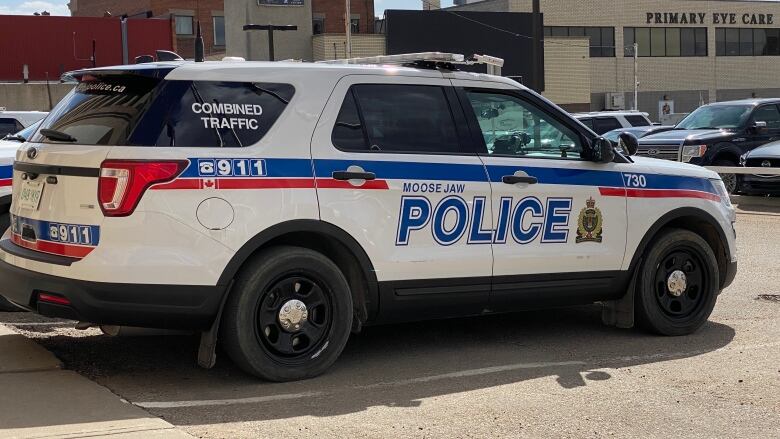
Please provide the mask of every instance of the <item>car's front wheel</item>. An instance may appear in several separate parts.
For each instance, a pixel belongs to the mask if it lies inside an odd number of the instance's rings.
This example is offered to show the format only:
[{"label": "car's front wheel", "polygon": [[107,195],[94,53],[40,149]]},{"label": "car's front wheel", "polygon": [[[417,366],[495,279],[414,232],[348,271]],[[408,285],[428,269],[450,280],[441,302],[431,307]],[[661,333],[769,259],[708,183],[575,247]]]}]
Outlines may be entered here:
[{"label": "car's front wheel", "polygon": [[672,336],[689,334],[695,331],[707,321],[714,307],[719,289],[719,275],[717,259],[709,244],[697,234],[684,229],[665,229],[654,239],[654,243],[645,254],[638,278],[635,304],[637,321],[643,327],[659,334]]},{"label": "car's front wheel", "polygon": [[237,365],[248,373],[272,381],[286,381],[310,378],[323,373],[336,361],[348,339],[352,323],[352,300],[349,286],[344,276],[334,262],[318,252],[301,247],[281,246],[268,249],[254,256],[245,266],[237,278],[224,309],[220,334],[225,350]]}]

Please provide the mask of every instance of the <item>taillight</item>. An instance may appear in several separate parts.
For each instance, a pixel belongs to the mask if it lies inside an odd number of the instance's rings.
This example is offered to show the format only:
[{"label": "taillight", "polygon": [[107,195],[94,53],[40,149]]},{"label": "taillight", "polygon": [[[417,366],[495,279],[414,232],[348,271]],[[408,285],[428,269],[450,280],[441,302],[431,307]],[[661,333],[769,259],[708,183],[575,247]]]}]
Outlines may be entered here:
[{"label": "taillight", "polygon": [[101,165],[98,187],[98,197],[101,208],[105,216],[127,216],[133,212],[146,190],[152,185],[171,181],[181,173],[187,165],[187,161],[144,161],[122,160],[106,160]]}]

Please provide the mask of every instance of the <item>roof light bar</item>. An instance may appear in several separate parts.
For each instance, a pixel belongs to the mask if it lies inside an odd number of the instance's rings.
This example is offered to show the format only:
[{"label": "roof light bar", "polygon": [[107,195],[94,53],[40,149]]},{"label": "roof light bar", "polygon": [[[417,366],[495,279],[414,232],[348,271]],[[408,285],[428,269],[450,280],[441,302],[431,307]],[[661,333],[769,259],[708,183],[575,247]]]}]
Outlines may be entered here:
[{"label": "roof light bar", "polygon": [[484,64],[502,67],[504,63],[504,59],[487,55],[481,55],[475,54],[467,58],[461,54],[441,52],[422,52],[418,53],[414,53],[368,57],[318,61],[319,63],[332,64],[372,64],[389,65],[421,63],[433,63],[469,65],[478,64]]}]

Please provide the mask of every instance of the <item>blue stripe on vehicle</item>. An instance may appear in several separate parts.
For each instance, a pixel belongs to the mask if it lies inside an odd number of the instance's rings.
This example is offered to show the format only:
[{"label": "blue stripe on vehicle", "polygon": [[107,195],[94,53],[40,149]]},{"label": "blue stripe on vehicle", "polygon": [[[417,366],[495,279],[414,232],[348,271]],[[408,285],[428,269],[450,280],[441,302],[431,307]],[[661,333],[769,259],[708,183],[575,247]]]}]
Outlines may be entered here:
[{"label": "blue stripe on vehicle", "polygon": [[4,165],[0,166],[0,179],[5,179],[12,178],[13,174],[13,168],[12,164],[8,164],[10,165]]},{"label": "blue stripe on vehicle", "polygon": [[[452,181],[475,182],[500,182],[504,175],[511,175],[519,170],[537,178],[540,184],[553,184],[600,187],[626,187],[624,172],[560,167],[545,167],[498,165],[488,165],[484,167],[480,164],[360,160],[314,159],[314,171],[318,178],[329,178],[334,171],[343,171],[352,166],[358,166],[369,172],[375,173],[378,179]],[[711,183],[705,178],[636,172],[631,174],[644,175],[646,182],[645,189],[680,189],[716,193]],[[266,174],[261,177],[282,178],[312,178],[311,160],[307,159],[267,158],[265,162]],[[190,164],[181,177],[198,177],[197,158],[192,158]],[[227,177],[217,175],[218,179]]]},{"label": "blue stripe on vehicle", "polygon": [[[65,244],[72,244],[90,246],[97,246],[100,239],[100,227],[96,225],[87,225],[68,223],[53,222],[22,217],[14,215],[12,218],[12,225],[14,233],[22,234],[23,226],[31,227],[35,232],[36,239],[41,240]],[[69,235],[61,239],[59,235],[60,226],[64,226]],[[74,239],[71,227],[75,227],[76,234]],[[89,229],[88,236],[84,234],[83,229]],[[58,228],[56,232],[52,230],[52,227]]]}]

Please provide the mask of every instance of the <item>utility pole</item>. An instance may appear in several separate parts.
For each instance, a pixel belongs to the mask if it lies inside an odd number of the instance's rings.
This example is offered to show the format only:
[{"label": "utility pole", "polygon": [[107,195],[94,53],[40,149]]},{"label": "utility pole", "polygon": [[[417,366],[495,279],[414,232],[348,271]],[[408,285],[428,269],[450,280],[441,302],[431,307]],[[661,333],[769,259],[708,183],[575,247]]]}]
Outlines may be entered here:
[{"label": "utility pole", "polygon": [[634,84],[633,90],[634,92],[634,102],[633,109],[638,111],[638,87],[639,83],[638,78],[638,43],[635,42],[633,45],[633,62]]},{"label": "utility pole", "polygon": [[350,0],[345,0],[345,35],[346,39],[345,52],[346,58],[351,58],[351,7]]},{"label": "utility pole", "polygon": [[243,26],[243,31],[254,30],[268,30],[269,56],[269,61],[275,61],[274,46],[274,39],[273,34],[274,30],[281,31],[294,31],[298,29],[296,25],[275,25],[271,24],[263,25],[252,24],[248,24]]}]

